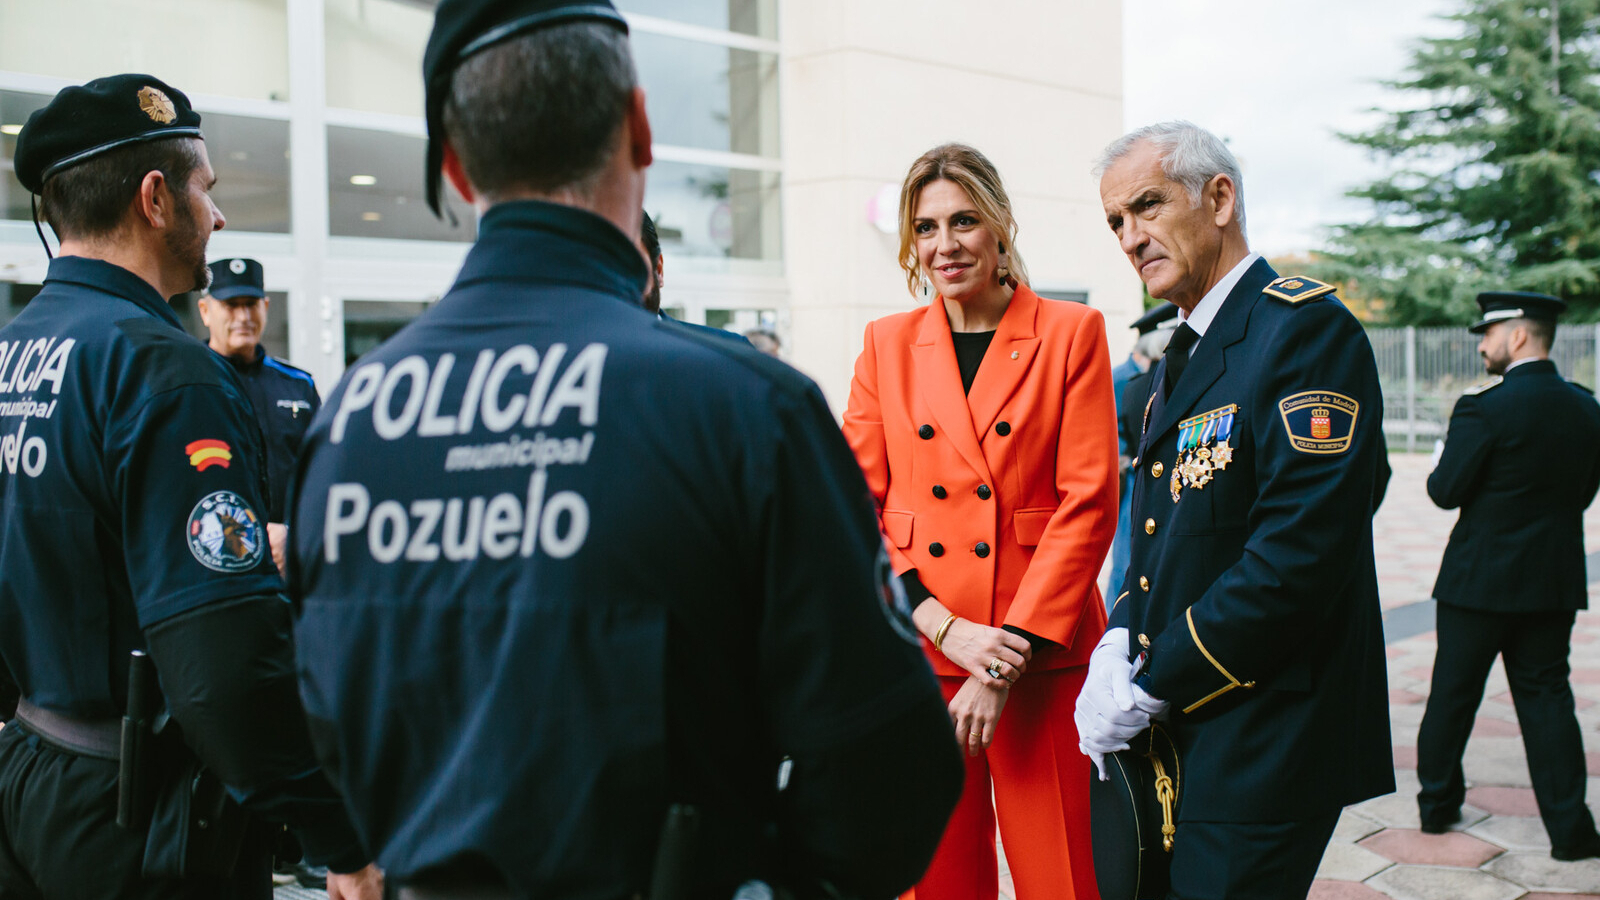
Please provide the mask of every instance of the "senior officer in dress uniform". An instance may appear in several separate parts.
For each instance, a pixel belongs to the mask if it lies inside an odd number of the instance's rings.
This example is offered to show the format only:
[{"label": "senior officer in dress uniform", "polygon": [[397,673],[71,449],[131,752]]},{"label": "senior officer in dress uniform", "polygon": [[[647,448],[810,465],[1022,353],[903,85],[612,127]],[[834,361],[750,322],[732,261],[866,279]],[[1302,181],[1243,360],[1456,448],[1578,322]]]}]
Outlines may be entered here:
[{"label": "senior officer in dress uniform", "polygon": [[1418,736],[1419,807],[1423,831],[1440,834],[1459,820],[1465,789],[1461,760],[1494,658],[1501,655],[1523,735],[1535,796],[1557,860],[1600,856],[1600,838],[1585,802],[1586,760],[1568,677],[1570,637],[1577,610],[1588,608],[1582,516],[1600,488],[1600,407],[1590,393],[1563,380],[1548,356],[1563,301],[1541,294],[1494,292],[1477,296],[1484,316],[1470,330],[1482,335],[1479,350],[1491,379],[1467,391],[1455,405],[1442,455],[1427,482],[1429,495],[1440,508],[1462,510],[1446,549],[1436,585],[1438,647],[1427,706]]},{"label": "senior officer in dress uniform", "polygon": [[1130,567],[1077,708],[1086,751],[1095,757],[1123,745],[1159,716],[1178,746],[1183,774],[1171,862],[1172,898],[1284,898],[1305,896],[1342,806],[1394,790],[1384,662],[1369,506],[1382,450],[1382,400],[1373,356],[1360,325],[1325,285],[1302,278],[1281,278],[1246,245],[1239,165],[1218,138],[1187,122],[1144,127],[1112,143],[1101,157],[1101,196],[1109,225],[1152,296],[1170,300],[1184,311],[1153,382],[1138,452],[1133,507],[1136,526]]},{"label": "senior officer in dress uniform", "polygon": [[[431,198],[437,204],[440,170],[480,214],[478,237],[453,288],[430,311],[347,373],[308,433],[293,510],[291,573],[304,609],[296,630],[312,728],[361,829],[402,897],[729,897],[747,879],[781,883],[798,895],[886,896],[912,883],[927,864],[959,791],[960,763],[936,685],[909,634],[904,596],[894,592],[865,483],[815,384],[746,345],[679,328],[639,308],[649,274],[637,237],[651,134],[622,19],[606,2],[444,0],[425,54]],[[698,837],[658,840],[673,804],[698,810]],[[781,793],[777,770],[787,754],[793,769]]]},{"label": "senior officer in dress uniform", "polygon": [[315,412],[320,408],[320,400],[311,374],[268,355],[261,343],[270,303],[264,289],[264,274],[261,264],[254,259],[234,258],[215,261],[210,266],[211,286],[198,302],[199,313],[209,332],[208,347],[228,361],[249,395],[266,444],[267,515],[270,550],[281,572],[284,566],[287,487],[304,434]]},{"label": "senior officer in dress uniform", "polygon": [[[264,845],[248,836],[243,851],[222,841],[237,813],[214,792],[205,804],[191,762],[196,755],[246,808],[294,826],[310,857],[345,873],[330,880],[330,896],[377,898],[379,881],[331,786],[316,765],[296,689],[288,607],[265,546],[260,437],[239,382],[223,363],[183,331],[166,298],[206,285],[205,244],[225,220],[207,195],[215,181],[195,113],[182,93],[147,75],[119,75],[65,89],[28,120],[17,142],[16,172],[23,185],[43,198],[43,214],[62,242],[39,295],[0,334],[0,655],[22,694],[16,719],[0,733],[0,896],[25,898],[264,897],[272,890]],[[173,721],[120,769],[119,724],[130,694],[130,653],[147,650]],[[143,809],[141,784],[155,792],[153,808]],[[119,786],[134,796],[119,810]]]}]

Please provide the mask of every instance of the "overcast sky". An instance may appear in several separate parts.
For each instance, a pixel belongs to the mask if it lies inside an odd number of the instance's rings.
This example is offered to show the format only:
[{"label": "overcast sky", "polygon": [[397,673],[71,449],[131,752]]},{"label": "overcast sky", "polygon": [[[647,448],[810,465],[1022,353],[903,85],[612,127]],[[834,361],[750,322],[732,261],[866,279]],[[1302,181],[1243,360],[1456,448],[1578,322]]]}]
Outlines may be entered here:
[{"label": "overcast sky", "polygon": [[1129,129],[1165,119],[1186,118],[1209,129],[1228,141],[1243,166],[1248,229],[1252,248],[1273,257],[1319,248],[1327,225],[1366,218],[1371,206],[1344,198],[1344,192],[1382,172],[1365,152],[1337,139],[1335,132],[1365,130],[1380,120],[1369,109],[1404,105],[1401,95],[1377,82],[1402,77],[1418,37],[1451,34],[1457,26],[1436,17],[1460,8],[1459,0],[1343,0],[1321,3],[1274,0],[1124,0],[1125,125]]}]

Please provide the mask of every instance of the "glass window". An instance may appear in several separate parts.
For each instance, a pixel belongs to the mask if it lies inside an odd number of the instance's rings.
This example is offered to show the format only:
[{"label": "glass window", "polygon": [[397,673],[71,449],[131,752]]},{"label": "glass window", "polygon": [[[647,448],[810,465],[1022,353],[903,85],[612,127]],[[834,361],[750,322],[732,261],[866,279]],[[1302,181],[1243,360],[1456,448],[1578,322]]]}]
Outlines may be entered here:
[{"label": "glass window", "polygon": [[433,21],[434,0],[325,0],[326,84],[328,106],[421,117],[425,113],[420,65]]},{"label": "glass window", "polygon": [[781,260],[779,187],[782,179],[777,173],[657,161],[649,170],[645,207],[656,222],[664,254],[669,257],[676,255],[761,260]]},{"label": "glass window", "polygon": [[424,188],[426,140],[410,135],[345,127],[329,126],[328,135],[330,210],[330,233],[335,236],[471,242],[475,236],[475,213],[456,199],[447,184],[443,189],[446,197],[456,205],[457,227],[435,217],[426,202]]},{"label": "glass window", "polygon": [[[212,196],[227,219],[229,231],[289,233],[289,129],[286,121],[207,113],[201,114],[208,155],[219,180]],[[5,176],[0,182],[0,202],[6,219],[30,221],[29,192],[17,181],[12,163],[18,138],[13,134],[33,111],[49,103],[50,96],[16,92],[0,92],[0,149]]]},{"label": "glass window", "polygon": [[777,38],[777,0],[617,0],[616,7],[625,12],[672,20],[692,25],[771,39]]},{"label": "glass window", "polygon": [[634,32],[633,43],[640,80],[645,89],[653,139],[656,143],[772,157],[778,156],[777,56],[642,32]]},{"label": "glass window", "polygon": [[343,305],[345,363],[347,367],[354,364],[358,358],[374,349],[426,310],[430,304],[420,301],[394,301],[344,300]]},{"label": "glass window", "polygon": [[119,72],[148,73],[191,95],[201,93],[261,100],[288,100],[287,0],[164,0],[159,4],[112,0],[75,0],[71,4],[33,0],[0,0],[0,57],[6,70],[68,79],[77,82]]},{"label": "glass window", "polygon": [[27,303],[43,289],[41,284],[0,282],[0,328],[16,317]]}]

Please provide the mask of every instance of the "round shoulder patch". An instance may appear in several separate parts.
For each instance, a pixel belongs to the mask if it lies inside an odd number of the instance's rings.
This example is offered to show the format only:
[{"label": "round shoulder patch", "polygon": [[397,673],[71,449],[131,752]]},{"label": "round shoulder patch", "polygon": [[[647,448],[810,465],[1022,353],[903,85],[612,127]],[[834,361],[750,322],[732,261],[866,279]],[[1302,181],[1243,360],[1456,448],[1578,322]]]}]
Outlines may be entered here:
[{"label": "round shoulder patch", "polygon": [[241,497],[231,491],[216,491],[204,497],[193,509],[187,522],[186,537],[190,551],[201,564],[215,571],[229,573],[244,571],[255,567],[264,555],[266,542],[264,528],[256,514]]}]

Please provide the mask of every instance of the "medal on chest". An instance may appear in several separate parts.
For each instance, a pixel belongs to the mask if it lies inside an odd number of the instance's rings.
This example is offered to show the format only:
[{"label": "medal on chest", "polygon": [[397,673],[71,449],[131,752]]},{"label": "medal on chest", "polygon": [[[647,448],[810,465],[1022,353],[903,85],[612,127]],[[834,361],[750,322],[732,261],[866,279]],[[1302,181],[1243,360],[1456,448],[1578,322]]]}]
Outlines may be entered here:
[{"label": "medal on chest", "polygon": [[1183,488],[1202,489],[1215,478],[1216,473],[1225,470],[1232,460],[1233,449],[1229,441],[1238,407],[1234,403],[1181,421],[1178,425],[1177,457],[1173,465],[1169,488],[1174,503],[1178,503]]}]

